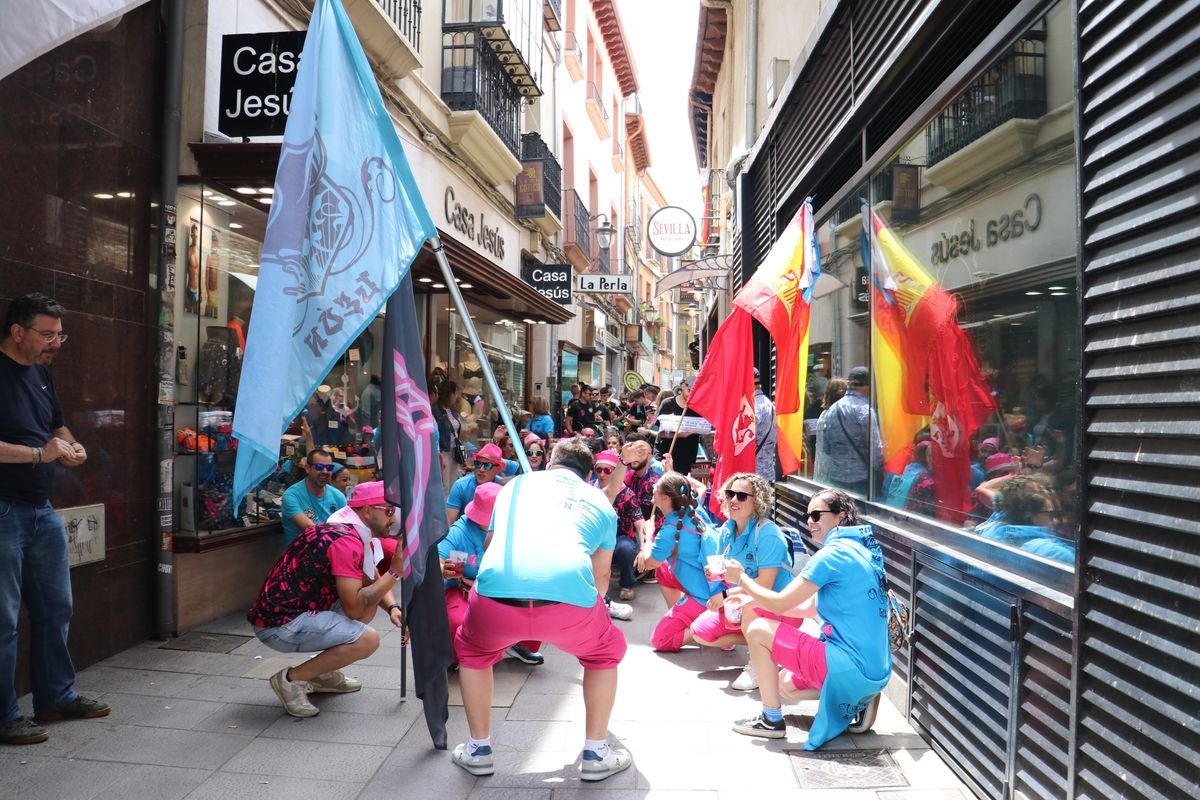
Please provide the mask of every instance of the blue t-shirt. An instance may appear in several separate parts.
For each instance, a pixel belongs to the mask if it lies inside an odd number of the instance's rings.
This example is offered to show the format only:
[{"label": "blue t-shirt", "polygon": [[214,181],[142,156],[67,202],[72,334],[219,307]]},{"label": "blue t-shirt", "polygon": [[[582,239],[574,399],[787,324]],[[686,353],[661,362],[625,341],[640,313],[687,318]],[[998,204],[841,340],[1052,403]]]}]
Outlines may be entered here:
[{"label": "blue t-shirt", "polygon": [[617,520],[615,511],[603,492],[590,486],[565,468],[521,474],[506,485],[497,496],[493,520],[493,539],[483,557],[476,584],[477,593],[489,597],[542,599],[590,608],[598,602],[599,597],[593,574],[591,556],[598,549],[611,550],[615,547]]},{"label": "blue t-shirt", "polygon": [[[718,553],[716,535],[704,525],[698,531],[695,524],[689,517],[682,517],[678,511],[674,511],[665,518],[662,526],[656,535],[650,556],[657,561],[664,562],[668,561],[678,539],[678,548],[675,559],[670,563],[673,574],[688,595],[704,605],[711,596],[720,592],[723,586],[721,582],[708,582],[705,578],[703,568],[707,555]],[[687,602],[684,597],[679,602]]]},{"label": "blue t-shirt", "polygon": [[547,414],[543,414],[533,418],[529,426],[529,430],[537,435],[544,440],[554,432],[554,427],[553,418]]},{"label": "blue t-shirt", "polygon": [[293,523],[291,518],[298,514],[305,514],[314,524],[325,522],[331,514],[347,505],[347,500],[344,494],[332,485],[327,485],[321,498],[317,498],[308,491],[306,480],[301,480],[287,489],[282,496],[282,521],[285,548],[291,544],[303,530]]},{"label": "blue t-shirt", "polygon": [[473,498],[478,485],[474,471],[457,479],[452,485],[446,501],[446,507],[462,513],[467,505]]},{"label": "blue t-shirt", "polygon": [[791,547],[786,537],[774,523],[768,520],[759,523],[752,516],[741,535],[733,535],[736,528],[734,520],[727,520],[720,530],[717,553],[723,553],[727,559],[736,559],[743,567],[746,574],[752,579],[756,579],[760,570],[774,567],[778,568],[773,584],[770,588],[779,593],[791,580],[793,575],[783,566],[791,564]]},{"label": "blue t-shirt", "polygon": [[[440,540],[437,546],[439,557],[446,560],[453,549],[468,553],[467,562],[463,570],[463,576],[469,579],[475,579],[483,555],[486,530],[464,515],[458,518],[450,527],[445,537]],[[456,579],[443,580],[446,587],[458,586]]]}]

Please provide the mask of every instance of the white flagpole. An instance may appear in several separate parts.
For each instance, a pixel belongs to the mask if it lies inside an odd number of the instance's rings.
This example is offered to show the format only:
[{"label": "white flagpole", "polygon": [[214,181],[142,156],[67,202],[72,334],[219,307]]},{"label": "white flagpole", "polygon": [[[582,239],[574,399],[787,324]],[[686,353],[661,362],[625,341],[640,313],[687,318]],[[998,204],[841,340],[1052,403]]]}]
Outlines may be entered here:
[{"label": "white flagpole", "polygon": [[439,237],[434,235],[429,241],[443,275],[445,283],[467,333],[482,369],[486,383],[514,446],[521,469],[527,473],[532,471],[524,449],[520,442],[519,432],[513,422],[505,399],[502,395],[460,289],[455,281],[451,268]]}]

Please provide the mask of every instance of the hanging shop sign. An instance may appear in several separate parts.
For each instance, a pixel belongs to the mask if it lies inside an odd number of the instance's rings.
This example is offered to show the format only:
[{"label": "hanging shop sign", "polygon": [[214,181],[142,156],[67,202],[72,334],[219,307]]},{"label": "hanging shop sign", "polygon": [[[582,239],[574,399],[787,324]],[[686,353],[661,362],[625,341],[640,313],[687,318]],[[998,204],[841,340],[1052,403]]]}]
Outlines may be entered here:
[{"label": "hanging shop sign", "polygon": [[576,290],[583,293],[622,294],[633,295],[633,279],[631,275],[579,274],[576,279]]},{"label": "hanging shop sign", "polygon": [[666,206],[655,212],[650,218],[647,224],[647,238],[652,248],[661,255],[669,257],[681,256],[689,251],[695,244],[697,231],[696,221],[688,211],[678,206]]},{"label": "hanging shop sign", "polygon": [[283,32],[226,35],[222,37],[222,48],[218,129],[222,133],[233,137],[279,135],[284,133],[293,89],[305,40],[305,31],[287,31]]},{"label": "hanging shop sign", "polygon": [[571,273],[572,269],[570,264],[557,264],[523,263],[521,267],[521,277],[524,281],[549,300],[564,306],[572,304]]},{"label": "hanging shop sign", "polygon": [[892,191],[892,221],[897,222],[907,222],[914,223],[920,221],[920,166],[913,164],[892,164],[891,169]]},{"label": "hanging shop sign", "polygon": [[544,185],[544,161],[539,159],[522,162],[522,168],[515,180],[515,216],[519,219],[536,219],[545,216]]}]

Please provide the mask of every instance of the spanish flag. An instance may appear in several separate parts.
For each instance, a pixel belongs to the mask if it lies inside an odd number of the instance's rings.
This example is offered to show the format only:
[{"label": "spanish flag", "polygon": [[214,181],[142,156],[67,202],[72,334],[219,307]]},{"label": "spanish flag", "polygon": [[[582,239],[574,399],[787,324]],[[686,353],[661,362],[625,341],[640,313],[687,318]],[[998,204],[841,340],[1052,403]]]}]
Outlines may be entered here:
[{"label": "spanish flag", "polygon": [[809,338],[809,324],[813,291],[821,270],[819,250],[816,244],[811,198],[807,198],[762,264],[734,299],[734,304],[748,312],[767,329],[776,347],[777,361],[775,402],[780,466],[784,475],[800,469],[803,453],[803,403],[807,373]]}]

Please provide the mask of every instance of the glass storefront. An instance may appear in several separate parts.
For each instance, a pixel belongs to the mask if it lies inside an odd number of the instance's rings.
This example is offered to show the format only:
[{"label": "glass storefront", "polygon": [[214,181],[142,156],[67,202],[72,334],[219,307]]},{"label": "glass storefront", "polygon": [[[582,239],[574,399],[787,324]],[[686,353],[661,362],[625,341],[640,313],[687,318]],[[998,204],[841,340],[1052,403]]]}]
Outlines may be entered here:
[{"label": "glass storefront", "polygon": [[[814,356],[807,408],[810,457],[805,475],[1032,556],[1073,565],[1079,513],[1079,330],[1076,264],[1072,27],[1069,4],[1059,3],[886,161],[886,165],[831,213],[817,220],[823,266],[852,288],[814,301],[811,335]],[[858,391],[874,431],[868,439],[837,447],[848,436],[842,414],[826,411],[845,393]],[[871,367],[871,386],[846,386],[856,366]],[[856,460],[861,469],[852,476],[843,462]]]}]

